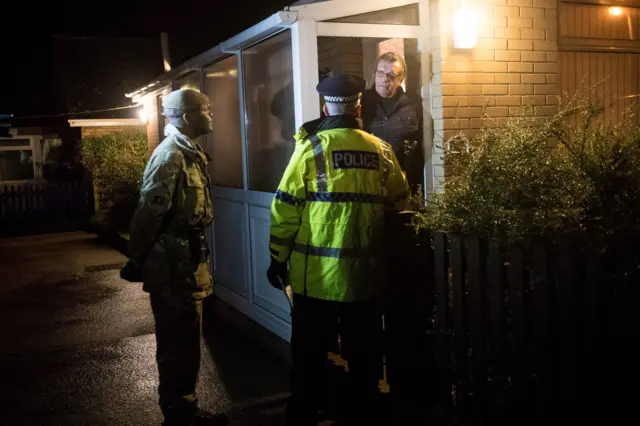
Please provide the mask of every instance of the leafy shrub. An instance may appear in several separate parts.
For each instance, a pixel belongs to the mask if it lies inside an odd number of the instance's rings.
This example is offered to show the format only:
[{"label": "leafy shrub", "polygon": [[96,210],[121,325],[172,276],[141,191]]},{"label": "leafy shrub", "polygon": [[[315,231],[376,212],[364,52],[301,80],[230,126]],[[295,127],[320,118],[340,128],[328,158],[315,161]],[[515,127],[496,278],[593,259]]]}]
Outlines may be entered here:
[{"label": "leafy shrub", "polygon": [[492,126],[491,120],[487,118],[485,128],[469,141],[462,133],[447,142],[447,161],[451,167],[451,175],[446,179],[443,193],[431,194],[427,204],[419,209],[414,219],[414,228],[498,237],[505,236],[517,241],[528,235],[556,235],[565,233],[588,232],[603,236],[638,232],[640,220],[640,131],[629,113],[626,122],[615,126],[604,122],[602,116],[603,108],[582,98],[574,98],[561,106],[559,112],[541,122],[526,114],[510,119],[504,126]]},{"label": "leafy shrub", "polygon": [[147,151],[147,137],[144,131],[124,131],[116,133],[86,138],[82,140],[80,152],[82,164],[91,172],[96,190],[102,195],[106,212],[101,215],[104,225],[121,230],[126,230],[138,198],[140,183],[148,156]]}]

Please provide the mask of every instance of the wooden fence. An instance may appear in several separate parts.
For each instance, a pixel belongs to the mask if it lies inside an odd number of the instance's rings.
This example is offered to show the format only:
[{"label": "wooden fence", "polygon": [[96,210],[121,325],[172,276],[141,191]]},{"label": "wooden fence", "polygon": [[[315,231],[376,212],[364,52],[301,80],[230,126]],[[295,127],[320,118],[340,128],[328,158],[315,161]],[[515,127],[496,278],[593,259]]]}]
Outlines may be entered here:
[{"label": "wooden fence", "polygon": [[85,229],[88,221],[93,213],[93,202],[90,185],[86,182],[66,182],[64,183],[34,183],[0,186],[0,237],[19,236],[23,235],[73,231]]},{"label": "wooden fence", "polygon": [[640,256],[634,243],[628,240],[610,244],[603,250],[585,238],[562,238],[559,242],[539,239],[518,244],[441,233],[415,235],[403,219],[393,226],[390,307],[385,315],[392,323],[390,341],[422,340],[399,349],[387,369],[399,377],[397,391],[410,384],[404,395],[422,396],[424,405],[437,401],[473,424],[536,424],[557,420],[573,423],[627,424],[638,417],[634,406],[637,402],[639,372],[635,346],[638,341],[638,304],[640,300]]}]

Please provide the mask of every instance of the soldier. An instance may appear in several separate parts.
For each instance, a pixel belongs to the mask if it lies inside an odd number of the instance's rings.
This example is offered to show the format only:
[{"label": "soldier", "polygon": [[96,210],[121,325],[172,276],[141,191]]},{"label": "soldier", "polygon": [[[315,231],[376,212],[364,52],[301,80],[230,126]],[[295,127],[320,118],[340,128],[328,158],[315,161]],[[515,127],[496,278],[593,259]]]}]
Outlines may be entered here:
[{"label": "soldier", "polygon": [[159,403],[164,416],[166,426],[207,424],[222,425],[228,422],[223,414],[213,417],[197,411],[196,387],[200,363],[200,344],[202,328],[203,299],[212,293],[212,278],[209,271],[208,258],[204,229],[212,223],[213,213],[210,191],[210,180],[207,169],[208,156],[193,140],[213,130],[208,98],[192,89],[174,91],[163,99],[164,114],[170,123],[165,127],[166,138],[154,151],[145,170],[141,187],[139,203],[130,225],[129,261],[120,274],[123,279],[134,282],[144,281],[143,290],[149,292],[156,327],[157,359],[159,374]]},{"label": "soldier", "polygon": [[360,119],[360,98],[366,82],[356,75],[342,74],[323,80],[316,88],[324,98],[326,117],[305,124],[296,136],[296,148],[272,202],[270,247],[271,265],[267,273],[270,283],[279,289],[285,282],[293,286],[291,402],[287,410],[287,423],[291,426],[316,425],[323,387],[324,369],[336,328],[340,331],[342,355],[349,361],[349,374],[354,385],[347,418],[353,424],[372,424],[379,419],[375,413],[381,367],[381,316],[380,303],[384,282],[386,257],[384,235],[385,210],[401,210],[405,205],[407,193],[406,181],[390,145],[363,131]]}]

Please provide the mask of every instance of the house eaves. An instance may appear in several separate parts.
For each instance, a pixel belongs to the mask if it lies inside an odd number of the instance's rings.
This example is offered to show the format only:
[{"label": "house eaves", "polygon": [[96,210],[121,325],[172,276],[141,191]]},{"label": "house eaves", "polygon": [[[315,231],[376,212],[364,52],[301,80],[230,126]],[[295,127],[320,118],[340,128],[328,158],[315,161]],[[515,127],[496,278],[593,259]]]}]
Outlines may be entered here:
[{"label": "house eaves", "polygon": [[306,5],[323,2],[328,1],[329,0],[299,0],[292,4],[291,7],[303,6]]},{"label": "house eaves", "polygon": [[170,71],[159,76],[154,82],[131,93],[124,95],[136,102],[146,95],[156,91],[170,84],[176,79],[193,71],[208,65],[218,59],[225,56],[239,52],[242,49],[261,40],[283,29],[291,27],[297,20],[297,11],[278,11],[264,20],[231,38],[200,54],[184,62]]}]

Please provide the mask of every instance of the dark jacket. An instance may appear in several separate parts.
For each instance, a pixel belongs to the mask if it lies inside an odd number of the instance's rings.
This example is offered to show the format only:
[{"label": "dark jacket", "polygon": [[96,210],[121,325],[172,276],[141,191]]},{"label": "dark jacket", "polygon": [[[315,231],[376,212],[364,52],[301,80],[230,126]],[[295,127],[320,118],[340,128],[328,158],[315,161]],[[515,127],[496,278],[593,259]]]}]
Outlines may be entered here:
[{"label": "dark jacket", "polygon": [[[391,107],[385,110],[382,103],[382,99],[373,88],[363,92],[361,104],[364,130],[391,144],[402,169],[407,173],[407,179],[413,190],[417,184],[422,184],[424,163],[423,156],[423,118],[422,101],[419,96],[407,94],[401,87],[391,103]],[[417,143],[413,149],[407,147],[405,141]]]}]

